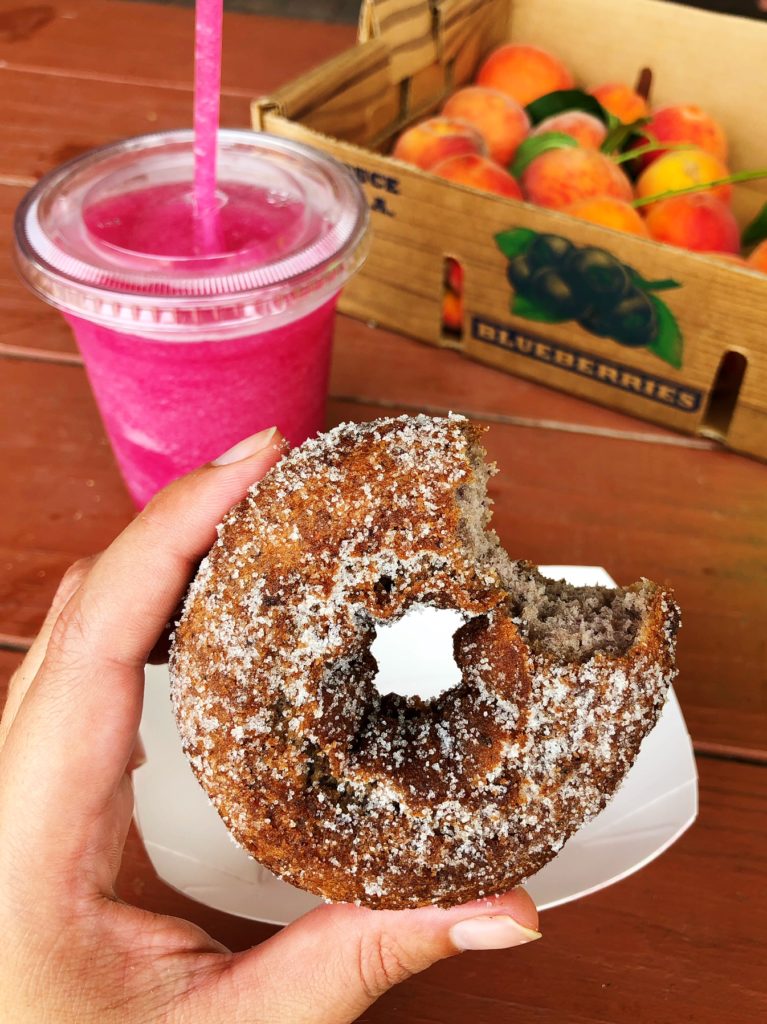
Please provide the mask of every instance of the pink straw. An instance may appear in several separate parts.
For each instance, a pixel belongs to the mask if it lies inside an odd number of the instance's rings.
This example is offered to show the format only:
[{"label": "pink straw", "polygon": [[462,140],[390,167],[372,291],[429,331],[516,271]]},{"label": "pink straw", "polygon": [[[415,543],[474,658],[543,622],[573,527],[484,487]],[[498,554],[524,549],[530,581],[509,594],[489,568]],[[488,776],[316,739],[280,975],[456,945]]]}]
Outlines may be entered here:
[{"label": "pink straw", "polygon": [[219,117],[223,18],[223,0],[196,0],[195,31],[194,141],[194,206],[198,244],[203,253],[217,252],[216,158]]}]

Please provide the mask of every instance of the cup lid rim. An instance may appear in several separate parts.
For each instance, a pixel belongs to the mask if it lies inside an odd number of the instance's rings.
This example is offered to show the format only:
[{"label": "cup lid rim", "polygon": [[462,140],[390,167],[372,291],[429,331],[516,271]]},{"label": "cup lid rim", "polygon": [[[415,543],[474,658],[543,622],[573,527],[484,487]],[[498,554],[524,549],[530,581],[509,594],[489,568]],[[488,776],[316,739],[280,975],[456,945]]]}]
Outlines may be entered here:
[{"label": "cup lid rim", "polygon": [[234,321],[267,315],[273,308],[309,292],[319,292],[318,300],[339,288],[358,267],[364,255],[369,213],[364,194],[352,172],[328,154],[296,141],[247,129],[220,128],[218,137],[221,150],[251,149],[255,158],[267,159],[272,155],[319,171],[338,201],[341,216],[309,244],[272,261],[217,272],[214,263],[195,273],[160,275],[106,270],[82,258],[82,253],[67,250],[66,239],[50,238],[39,218],[40,201],[80,179],[96,166],[124,154],[161,152],[164,148],[184,151],[193,146],[193,129],[180,129],[135,136],[93,149],[48,172],[23,198],[15,215],[15,252],[17,265],[27,284],[45,300],[65,312],[112,323],[117,306],[124,321],[164,320],[171,328],[174,308],[184,303],[208,310],[225,306],[225,316]]}]

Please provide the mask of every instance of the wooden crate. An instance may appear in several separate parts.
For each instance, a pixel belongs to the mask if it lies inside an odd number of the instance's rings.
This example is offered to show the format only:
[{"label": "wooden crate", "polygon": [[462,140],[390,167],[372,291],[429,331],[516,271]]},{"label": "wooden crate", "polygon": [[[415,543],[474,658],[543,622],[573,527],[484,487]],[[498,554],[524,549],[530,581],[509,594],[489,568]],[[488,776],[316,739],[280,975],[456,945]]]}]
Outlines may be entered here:
[{"label": "wooden crate", "polygon": [[[352,168],[365,189],[372,211],[372,244],[368,262],[343,293],[341,307],[346,313],[390,327],[434,345],[456,349],[473,359],[682,431],[717,438],[736,450],[767,459],[767,277],[711,256],[695,254],[582,222],[563,214],[454,185],[386,155],[403,126],[438,110],[448,93],[470,81],[485,54],[508,39],[539,45],[559,54],[585,88],[609,80],[633,81],[644,65],[654,69],[652,103],[697,102],[727,127],[734,168],[767,167],[767,144],[762,105],[767,25],[651,0],[372,0],[363,5],[358,45],[253,105],[254,127],[322,148]],[[542,323],[511,313],[513,294],[506,276],[507,260],[495,239],[499,234],[520,229],[562,235],[577,245],[605,248],[645,280],[672,279],[681,286],[660,296],[677,323],[680,335],[674,359],[593,334],[572,322]],[[444,258],[455,257],[464,267],[464,323],[459,336],[448,336],[441,322]],[[736,187],[733,206],[744,223],[767,201],[767,182]]]}]

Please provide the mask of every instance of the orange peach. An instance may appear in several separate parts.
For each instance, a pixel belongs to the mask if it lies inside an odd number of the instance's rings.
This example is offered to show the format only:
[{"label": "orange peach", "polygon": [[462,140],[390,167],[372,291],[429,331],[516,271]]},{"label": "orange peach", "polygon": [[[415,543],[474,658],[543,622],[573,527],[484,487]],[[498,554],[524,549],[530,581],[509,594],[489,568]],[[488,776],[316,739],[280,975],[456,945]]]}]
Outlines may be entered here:
[{"label": "orange peach", "polygon": [[464,154],[484,154],[486,149],[483,139],[477,131],[465,122],[445,117],[434,117],[416,124],[402,133],[399,137],[392,152],[393,156],[425,170],[431,169],[434,165],[451,157]]},{"label": "orange peach", "polygon": [[[651,119],[643,130],[647,135],[646,142],[655,141],[673,144],[688,143],[692,146],[710,153],[725,164],[727,160],[728,152],[727,140],[724,132],[719,124],[699,107],[693,104],[683,104],[663,107],[654,112]],[[644,154],[637,159],[641,167],[646,167],[663,155],[663,150]]]},{"label": "orange peach", "polygon": [[476,80],[478,85],[498,89],[512,97],[523,106],[552,91],[573,88],[574,81],[568,69],[553,55],[537,47],[526,45],[506,44],[493,51],[479,69]]},{"label": "orange peach", "polygon": [[[636,184],[637,197],[644,198],[674,190],[679,190],[696,185],[702,185],[729,176],[729,169],[716,157],[700,149],[692,149],[669,152],[659,158],[643,171]],[[726,202],[731,198],[732,186],[728,184],[709,189],[702,189]]]},{"label": "orange peach", "polygon": [[459,90],[450,97],[445,104],[442,112],[444,116],[468,122],[484,139],[491,159],[504,166],[508,165],[530,129],[530,121],[522,106],[509,96],[497,90],[479,86],[471,86]]},{"label": "orange peach", "polygon": [[728,205],[709,193],[695,193],[673,197],[653,204],[646,221],[651,237],[657,241],[699,252],[739,254],[740,234],[738,224]]},{"label": "orange peach", "polygon": [[442,305],[442,322],[444,327],[453,332],[460,332],[462,328],[463,314],[463,305],[462,298],[450,291],[446,291],[443,296]]},{"label": "orange peach", "polygon": [[445,283],[448,288],[458,295],[462,295],[464,273],[462,264],[457,260],[449,256],[446,261]]},{"label": "orange peach", "polygon": [[573,216],[586,221],[613,229],[647,237],[649,232],[645,223],[637,211],[627,201],[609,196],[595,196],[590,198],[583,199],[571,206],[565,211]]},{"label": "orange peach", "polygon": [[475,154],[469,154],[450,158],[431,168],[435,174],[445,179],[477,189],[516,199],[522,199],[522,193],[516,180],[500,166],[489,159]]},{"label": "orange peach", "polygon": [[565,134],[575,139],[583,148],[599,149],[607,134],[607,129],[605,125],[599,118],[582,111],[572,110],[553,115],[540,122],[530,134],[535,136],[549,132],[557,132]]},{"label": "orange peach", "polygon": [[627,201],[633,198],[632,187],[627,177],[609,157],[598,151],[579,148],[564,148],[543,152],[531,162],[522,174],[522,190],[528,200],[539,205],[564,211],[579,200],[595,196],[612,196]]},{"label": "orange peach", "polygon": [[629,124],[640,118],[648,116],[650,112],[646,99],[625,84],[619,83],[606,83],[590,90],[590,94],[596,98],[605,109],[625,124]]},{"label": "orange peach", "polygon": [[760,243],[750,254],[746,262],[749,268],[759,270],[767,275],[767,240]]}]

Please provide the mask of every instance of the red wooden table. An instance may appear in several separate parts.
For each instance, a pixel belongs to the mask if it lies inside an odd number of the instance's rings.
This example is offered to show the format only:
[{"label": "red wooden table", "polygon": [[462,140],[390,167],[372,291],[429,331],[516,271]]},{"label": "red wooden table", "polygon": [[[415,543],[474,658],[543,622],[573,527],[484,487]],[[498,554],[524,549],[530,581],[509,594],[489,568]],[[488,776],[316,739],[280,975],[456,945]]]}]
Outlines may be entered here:
[{"label": "red wooden table", "polygon": [[[393,411],[462,411],[490,425],[487,448],[502,470],[491,486],[497,530],[511,554],[544,563],[601,564],[622,583],[644,575],[673,584],[684,612],[677,688],[699,756],[702,813],[696,826],[662,858],[615,888],[543,915],[544,941],[517,951],[464,955],[404,984],[365,1015],[364,1021],[583,1024],[615,1022],[752,1022],[767,1019],[767,990],[764,973],[767,908],[767,629],[767,466],[522,381],[340,316],[327,420],[368,419]],[[188,9],[107,0],[55,0],[49,5],[19,6],[0,0],[0,222],[5,243],[0,249],[0,683],[5,682],[35,633],[61,573],[72,560],[107,544],[131,517],[132,507],[115,468],[73,341],[60,318],[24,290],[14,274],[9,243],[12,213],[25,189],[49,168],[82,150],[132,133],[188,125],[191,107],[191,16]],[[225,125],[247,125],[249,100],[352,43],[352,28],[234,15],[227,18],[222,111]],[[273,931],[208,909],[175,893],[156,879],[136,835],[131,835],[122,872],[122,895],[144,906],[190,917],[232,948],[243,948]]]}]

